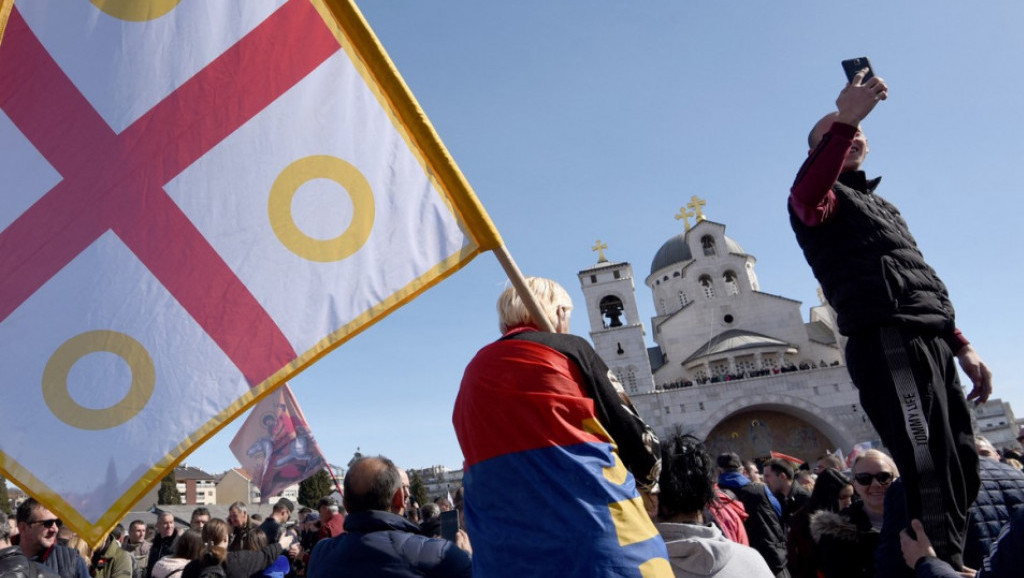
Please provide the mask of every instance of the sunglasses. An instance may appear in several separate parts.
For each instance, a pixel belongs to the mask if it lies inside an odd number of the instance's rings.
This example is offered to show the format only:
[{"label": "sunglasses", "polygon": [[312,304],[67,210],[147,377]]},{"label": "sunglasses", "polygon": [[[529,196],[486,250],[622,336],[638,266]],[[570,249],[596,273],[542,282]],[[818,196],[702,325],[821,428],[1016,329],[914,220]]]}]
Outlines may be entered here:
[{"label": "sunglasses", "polygon": [[61,521],[55,518],[53,519],[37,520],[28,522],[29,526],[36,525],[42,525],[48,528],[52,528],[55,526],[59,527],[61,525]]},{"label": "sunglasses", "polygon": [[853,479],[859,484],[863,486],[869,486],[873,480],[877,481],[880,485],[884,486],[890,484],[894,478],[892,472],[882,471],[875,474],[865,473],[856,474]]}]

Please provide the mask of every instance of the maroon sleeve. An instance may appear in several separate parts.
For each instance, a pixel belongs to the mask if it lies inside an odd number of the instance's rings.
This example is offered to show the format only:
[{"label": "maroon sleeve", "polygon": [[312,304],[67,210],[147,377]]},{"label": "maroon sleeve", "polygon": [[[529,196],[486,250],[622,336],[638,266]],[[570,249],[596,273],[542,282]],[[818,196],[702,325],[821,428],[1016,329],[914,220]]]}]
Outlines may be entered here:
[{"label": "maroon sleeve", "polygon": [[955,356],[961,349],[970,343],[962,333],[959,328],[956,328],[951,336],[946,337],[946,341]]},{"label": "maroon sleeve", "polygon": [[836,197],[832,191],[832,187],[842,170],[842,166],[857,129],[851,125],[835,122],[800,168],[792,188],[789,202],[798,218],[806,225],[813,226],[819,225],[829,220],[836,210]]}]

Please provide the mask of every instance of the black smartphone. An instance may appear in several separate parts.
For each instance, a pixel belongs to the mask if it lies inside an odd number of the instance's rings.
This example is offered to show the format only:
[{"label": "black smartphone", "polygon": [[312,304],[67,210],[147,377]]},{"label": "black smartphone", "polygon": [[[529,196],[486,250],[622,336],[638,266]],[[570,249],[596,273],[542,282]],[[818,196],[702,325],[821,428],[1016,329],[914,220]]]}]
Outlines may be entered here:
[{"label": "black smartphone", "polygon": [[862,80],[862,83],[867,81],[874,76],[874,72],[867,57],[860,57],[841,61],[841,63],[849,83],[851,82],[856,73],[865,68],[867,68],[867,72]]},{"label": "black smartphone", "polygon": [[454,542],[459,528],[459,518],[457,510],[451,510],[449,511],[441,512],[440,519],[440,525],[441,537],[447,540]]}]

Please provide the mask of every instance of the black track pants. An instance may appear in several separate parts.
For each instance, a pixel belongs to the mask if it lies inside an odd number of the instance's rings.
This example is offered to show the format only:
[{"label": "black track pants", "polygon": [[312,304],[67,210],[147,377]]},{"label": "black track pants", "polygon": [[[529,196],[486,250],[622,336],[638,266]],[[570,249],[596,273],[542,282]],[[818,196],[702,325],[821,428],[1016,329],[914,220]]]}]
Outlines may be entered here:
[{"label": "black track pants", "polygon": [[861,405],[896,463],[907,490],[908,517],[920,519],[938,555],[956,568],[961,567],[968,508],[979,491],[978,456],[975,448],[970,416],[958,376],[954,356],[943,339],[900,328],[885,327],[850,337],[846,349],[848,371],[859,391]]}]

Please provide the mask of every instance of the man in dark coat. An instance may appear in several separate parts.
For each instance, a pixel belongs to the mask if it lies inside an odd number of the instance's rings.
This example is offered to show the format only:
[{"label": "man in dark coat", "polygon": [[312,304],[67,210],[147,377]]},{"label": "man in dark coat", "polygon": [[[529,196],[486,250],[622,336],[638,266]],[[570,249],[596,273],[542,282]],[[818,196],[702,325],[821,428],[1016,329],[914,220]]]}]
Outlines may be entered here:
[{"label": "man in dark coat", "polygon": [[404,506],[404,496],[400,474],[392,461],[382,457],[367,457],[357,460],[345,475],[344,486],[344,506],[348,513],[345,522],[345,532],[336,537],[319,541],[312,552],[307,569],[307,578],[330,578],[343,568],[346,574],[356,576],[397,577],[434,576],[468,577],[472,575],[472,565],[469,555],[454,543],[441,539],[428,538],[419,534],[419,528],[391,511]]},{"label": "man in dark coat", "polygon": [[11,544],[10,537],[11,529],[8,523],[8,516],[0,511],[0,578],[60,578],[57,574],[39,563],[28,560],[20,548]]},{"label": "man in dark coat", "polygon": [[156,528],[156,534],[150,549],[147,565],[146,577],[150,576],[157,561],[162,557],[173,554],[173,545],[179,534],[175,522],[174,515],[168,512],[163,512],[158,517]]},{"label": "man in dark coat", "polygon": [[810,492],[795,481],[796,476],[795,471],[791,464],[785,460],[776,458],[769,461],[764,467],[764,482],[771,490],[780,503],[782,508],[781,520],[784,530],[788,535],[789,521],[792,515],[809,501],[811,496]]},{"label": "man in dark coat", "polygon": [[780,519],[781,507],[766,485],[752,482],[738,470],[743,466],[739,457],[735,452],[718,455],[717,462],[719,473],[718,485],[721,490],[743,503],[748,516],[744,523],[750,546],[759,552],[777,578],[788,578],[787,561],[787,543]]},{"label": "man in dark coat", "polygon": [[76,550],[56,543],[58,528],[60,521],[52,512],[33,498],[29,498],[19,505],[16,516],[19,530],[19,546],[28,559],[42,564],[64,578],[89,578],[89,572],[85,561]]}]

